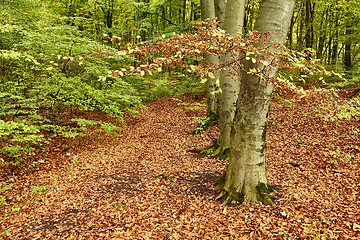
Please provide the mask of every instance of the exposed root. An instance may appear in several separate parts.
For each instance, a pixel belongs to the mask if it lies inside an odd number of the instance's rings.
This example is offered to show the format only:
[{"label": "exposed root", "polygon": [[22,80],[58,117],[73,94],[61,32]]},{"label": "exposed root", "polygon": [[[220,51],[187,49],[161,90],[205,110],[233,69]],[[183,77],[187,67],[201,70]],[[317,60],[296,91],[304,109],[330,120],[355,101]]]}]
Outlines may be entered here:
[{"label": "exposed root", "polygon": [[230,148],[221,146],[217,143],[214,143],[213,145],[208,148],[201,150],[201,152],[200,153],[216,157],[218,157],[221,159],[225,160],[229,160],[230,156]]},{"label": "exposed root", "polygon": [[259,183],[256,187],[257,192],[257,196],[258,200],[262,202],[265,205],[274,205],[274,202],[271,196],[274,191],[274,187],[269,184],[263,183]]},{"label": "exposed root", "polygon": [[227,175],[223,174],[217,181],[217,186],[216,184],[215,190],[220,190],[220,194],[216,197],[216,201],[217,200],[223,199],[224,204],[245,204],[248,202],[253,201],[257,201],[261,202],[265,205],[274,205],[274,202],[271,196],[271,195],[274,191],[273,187],[271,185],[263,183],[259,183],[256,187],[256,199],[251,199],[249,200],[243,191],[231,190],[233,191],[224,189],[225,181],[226,181],[225,176]]}]

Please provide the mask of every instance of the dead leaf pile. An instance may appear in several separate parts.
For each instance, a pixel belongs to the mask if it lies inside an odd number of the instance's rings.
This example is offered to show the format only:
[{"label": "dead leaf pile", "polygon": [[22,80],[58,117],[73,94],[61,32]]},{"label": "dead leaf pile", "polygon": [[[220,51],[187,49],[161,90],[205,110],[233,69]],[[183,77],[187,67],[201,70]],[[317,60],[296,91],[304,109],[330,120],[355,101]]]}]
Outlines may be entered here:
[{"label": "dead leaf pile", "polygon": [[[319,115],[319,107],[327,98],[307,98],[288,100],[278,97],[273,101],[268,128],[267,171],[269,182],[275,185],[275,206],[264,206],[259,203],[246,205],[228,206],[214,200],[214,182],[225,170],[227,162],[215,158],[194,154],[188,150],[204,148],[211,145],[218,135],[217,126],[202,135],[195,136],[190,134],[205,113],[205,108],[195,108],[202,99],[186,96],[165,98],[149,103],[138,117],[128,118],[127,126],[118,131],[123,136],[109,136],[102,133],[91,133],[85,137],[80,137],[72,141],[62,139],[48,146],[46,162],[35,171],[26,175],[2,179],[0,189],[0,232],[2,237],[9,239],[359,239],[360,233],[359,189],[360,171],[360,123],[357,119],[330,121]],[[70,151],[62,150],[70,145]]]}]

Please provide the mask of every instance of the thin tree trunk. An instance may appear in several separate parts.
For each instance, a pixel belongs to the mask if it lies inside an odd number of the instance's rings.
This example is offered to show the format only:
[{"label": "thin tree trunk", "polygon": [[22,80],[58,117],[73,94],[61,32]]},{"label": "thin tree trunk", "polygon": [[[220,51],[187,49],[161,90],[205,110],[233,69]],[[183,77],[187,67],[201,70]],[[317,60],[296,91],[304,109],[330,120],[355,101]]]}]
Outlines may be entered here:
[{"label": "thin tree trunk", "polygon": [[[255,67],[259,69],[263,69],[264,77],[261,77],[244,73],[241,80],[241,84],[238,101],[236,107],[236,113],[231,138],[230,161],[224,178],[219,181],[218,189],[222,190],[220,197],[225,197],[225,202],[254,201],[261,201],[265,203],[272,203],[271,198],[266,194],[271,190],[267,182],[265,171],[266,129],[270,99],[273,89],[272,81],[277,71],[276,67],[268,68],[260,64],[256,65],[249,63],[247,69]],[[266,43],[271,50],[276,51],[280,49],[274,49],[273,44],[284,44],[289,26],[294,7],[295,0],[262,0],[260,6],[259,14],[254,28],[260,33],[272,33]],[[272,59],[268,56],[265,56],[270,63]]]},{"label": "thin tree trunk", "polygon": [[[326,34],[326,27],[324,26],[326,22],[326,20],[328,16],[328,9],[325,9],[322,15],[323,16],[321,19],[319,29],[319,35],[317,47],[317,58],[321,60],[322,62],[323,58],[323,53],[325,44]],[[325,17],[325,22],[324,20]]]},{"label": "thin tree trunk", "polygon": [[313,29],[313,24],[315,7],[315,3],[312,3],[312,0],[306,0],[305,7],[305,25],[306,29],[305,36],[305,47],[308,48],[312,48],[313,46],[313,40],[314,36]]},{"label": "thin tree trunk", "polygon": [[304,45],[304,38],[303,34],[305,26],[305,19],[304,21],[305,15],[305,10],[304,3],[301,3],[299,11],[300,17],[299,22],[297,26],[297,50],[302,50]]},{"label": "thin tree trunk", "polygon": [[345,33],[346,39],[344,45],[345,45],[344,60],[344,68],[349,71],[350,70],[351,70],[353,66],[352,61],[352,51],[351,40],[352,30],[352,26],[353,25],[349,24],[349,20],[346,25],[346,28]]},{"label": "thin tree trunk", "polygon": [[[213,78],[208,77],[206,84],[207,109],[207,116],[213,118],[217,118],[218,114],[218,105],[219,85],[218,87],[219,74],[215,73]],[[201,8],[202,20],[204,20],[208,18],[214,18],[215,16],[215,9],[214,0],[201,0]],[[217,56],[213,55],[206,55],[205,57],[206,61],[210,63],[215,65],[219,64],[219,59]]]},{"label": "thin tree trunk", "polygon": [[289,31],[288,36],[288,42],[287,44],[290,49],[292,49],[293,41],[294,28],[295,20],[295,16],[293,15],[291,19]]},{"label": "thin tree trunk", "polygon": [[333,40],[333,43],[331,51],[331,64],[336,65],[338,62],[339,43],[339,25],[338,14],[335,19],[335,27],[334,32],[335,30],[335,36]]}]

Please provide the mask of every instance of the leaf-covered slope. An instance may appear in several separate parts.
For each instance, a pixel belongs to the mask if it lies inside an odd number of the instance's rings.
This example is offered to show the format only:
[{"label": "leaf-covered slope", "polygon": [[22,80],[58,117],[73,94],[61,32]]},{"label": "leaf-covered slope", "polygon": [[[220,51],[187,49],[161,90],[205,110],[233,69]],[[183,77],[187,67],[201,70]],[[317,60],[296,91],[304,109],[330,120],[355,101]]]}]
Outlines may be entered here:
[{"label": "leaf-covered slope", "polygon": [[175,98],[168,97],[150,103],[137,118],[130,119],[127,126],[121,131],[122,137],[111,137],[100,134],[95,134],[72,143],[73,149],[63,155],[57,164],[50,164],[56,160],[50,158],[41,171],[2,183],[0,196],[1,233],[13,239],[56,239],[159,239],[272,239],[326,239],[356,239],[359,234],[359,191],[358,184],[360,164],[359,127],[359,120],[325,121],[318,110],[326,100],[316,101],[311,97],[292,101],[277,99],[273,102],[268,130],[268,157],[267,166],[269,180],[276,186],[275,206],[263,206],[259,204],[228,206],[214,200],[214,182],[225,170],[226,162],[213,158],[197,155],[187,150],[209,146],[217,136],[216,127],[204,135],[194,136],[191,132],[205,112],[204,108],[199,109],[198,99],[183,96]]}]

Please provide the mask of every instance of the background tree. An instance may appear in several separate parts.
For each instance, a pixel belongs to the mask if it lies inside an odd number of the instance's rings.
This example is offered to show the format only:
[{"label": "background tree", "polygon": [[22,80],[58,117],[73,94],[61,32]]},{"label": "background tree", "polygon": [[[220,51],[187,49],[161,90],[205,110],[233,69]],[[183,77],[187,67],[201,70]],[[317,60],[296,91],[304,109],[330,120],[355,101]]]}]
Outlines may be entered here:
[{"label": "background tree", "polygon": [[[207,117],[211,119],[217,119],[218,117],[218,104],[219,88],[218,83],[219,79],[219,75],[216,71],[215,73],[207,77],[205,91],[207,99]],[[215,5],[214,0],[202,0],[201,3],[201,13],[202,19],[203,21],[207,19],[212,19],[216,17]],[[216,65],[219,64],[219,57],[215,55],[207,54],[206,53],[205,58],[205,59],[208,63]]]}]

